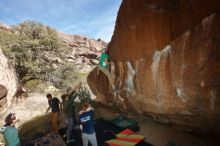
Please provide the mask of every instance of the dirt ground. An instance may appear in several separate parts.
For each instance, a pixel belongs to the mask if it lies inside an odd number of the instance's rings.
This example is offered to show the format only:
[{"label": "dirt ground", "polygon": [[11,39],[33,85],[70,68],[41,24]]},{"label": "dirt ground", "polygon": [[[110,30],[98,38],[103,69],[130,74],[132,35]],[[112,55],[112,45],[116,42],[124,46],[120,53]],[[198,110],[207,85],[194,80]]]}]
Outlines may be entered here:
[{"label": "dirt ground", "polygon": [[[189,133],[177,130],[172,128],[168,125],[163,124],[156,122],[151,118],[146,116],[142,116],[135,114],[130,113],[129,116],[134,118],[138,123],[141,129],[140,133],[144,135],[145,137],[145,141],[146,141],[156,146],[171,146],[169,145],[176,146],[218,146],[218,144],[216,144],[212,141],[203,138],[198,136],[193,135]],[[107,107],[101,106],[100,105],[95,107],[95,110],[96,116],[101,116],[106,119],[110,119],[117,115],[124,115],[121,112]]]},{"label": "dirt ground", "polygon": [[[101,105],[97,104],[96,103],[94,107],[95,109],[95,118],[102,117],[106,119],[111,119],[115,116],[121,115],[131,117],[137,121],[139,125],[141,130],[140,133],[144,135],[146,141],[156,146],[168,146],[168,142],[174,144],[171,146],[216,146],[219,144],[214,144],[214,142],[208,140],[185,132],[174,129],[167,125],[156,122],[151,118],[146,116],[142,116],[135,114],[130,113],[126,115],[121,112],[111,108],[105,107]],[[24,140],[34,136],[37,132],[49,133],[51,131],[50,124],[50,120],[49,116],[45,115],[45,111],[47,106],[47,102],[46,100],[41,103],[38,104],[42,106],[42,108],[43,109],[39,110],[39,106],[34,110],[36,111],[30,110],[27,115],[27,113],[25,115],[25,111],[27,112],[27,108],[24,110],[19,107],[20,111],[16,108],[15,112],[16,110],[20,116],[25,116],[25,118],[21,118],[24,120],[26,118],[33,119],[28,122],[23,123],[21,124],[19,129],[21,138],[22,139]],[[37,110],[35,110],[38,109],[38,113],[34,114]],[[28,106],[32,105],[29,102]],[[39,102],[39,96],[37,96]],[[32,115],[28,114],[32,112]],[[37,116],[35,115],[39,115],[39,117]],[[44,104],[42,103],[45,102]]]}]

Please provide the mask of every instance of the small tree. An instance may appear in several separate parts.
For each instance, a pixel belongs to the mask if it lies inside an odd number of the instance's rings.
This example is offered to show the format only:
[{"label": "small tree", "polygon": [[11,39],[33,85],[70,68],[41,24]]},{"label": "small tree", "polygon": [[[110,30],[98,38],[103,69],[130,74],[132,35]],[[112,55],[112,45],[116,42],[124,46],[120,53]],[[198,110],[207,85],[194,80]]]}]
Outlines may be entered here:
[{"label": "small tree", "polygon": [[77,102],[75,103],[76,111],[79,112],[82,106],[85,102],[87,102],[91,104],[92,104],[92,101],[91,96],[89,90],[85,87],[81,87],[79,92],[78,93],[78,97],[80,98],[80,102]]},{"label": "small tree", "polygon": [[67,44],[62,41],[59,37],[57,31],[54,29],[37,22],[31,21],[26,21],[20,24],[12,26],[12,33],[5,32],[0,30],[0,45],[5,53],[10,59],[15,67],[21,81],[25,84],[29,81],[34,79],[41,80],[49,81],[53,83],[57,88],[63,88],[67,85],[66,80],[71,81],[72,74],[74,74],[74,65],[67,64],[63,65],[58,63],[58,67],[61,68],[59,72],[56,67],[52,67],[53,61],[51,58],[53,58],[57,56],[62,59],[66,57],[62,54],[68,53],[67,50],[71,51],[70,50]]}]

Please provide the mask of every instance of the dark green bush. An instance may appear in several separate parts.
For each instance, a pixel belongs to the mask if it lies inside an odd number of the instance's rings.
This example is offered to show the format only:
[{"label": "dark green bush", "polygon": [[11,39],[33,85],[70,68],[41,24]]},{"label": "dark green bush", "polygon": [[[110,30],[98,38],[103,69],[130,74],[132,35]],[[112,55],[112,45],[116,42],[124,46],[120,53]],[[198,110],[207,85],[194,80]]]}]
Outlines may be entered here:
[{"label": "dark green bush", "polygon": [[50,81],[58,88],[65,88],[69,84],[66,82],[73,82],[73,79],[77,79],[74,75],[74,65],[65,63],[60,65],[59,63],[57,68],[52,66],[53,62],[52,63],[51,58],[60,57],[58,58],[63,59],[66,57],[62,54],[70,53],[70,50],[67,44],[62,41],[59,37],[56,30],[37,22],[31,21],[26,21],[20,24],[12,26],[12,31],[11,33],[0,30],[0,46],[5,54],[12,62],[17,72],[20,79],[24,84],[29,81],[34,79]]},{"label": "dark green bush", "polygon": [[77,112],[79,112],[81,110],[83,103],[88,102],[92,105],[93,104],[92,101],[91,96],[89,90],[85,87],[81,87],[79,92],[78,93],[78,97],[80,98],[80,102],[75,102],[75,107]]}]

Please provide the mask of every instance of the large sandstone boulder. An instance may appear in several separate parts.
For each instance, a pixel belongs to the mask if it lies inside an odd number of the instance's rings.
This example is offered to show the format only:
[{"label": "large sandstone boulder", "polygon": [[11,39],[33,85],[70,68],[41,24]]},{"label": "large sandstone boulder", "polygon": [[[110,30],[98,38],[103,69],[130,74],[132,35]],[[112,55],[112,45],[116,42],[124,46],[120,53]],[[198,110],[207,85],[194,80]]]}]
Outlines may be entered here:
[{"label": "large sandstone boulder", "polygon": [[12,65],[8,60],[4,54],[3,53],[1,49],[0,50],[0,93],[0,112],[4,112],[11,104],[13,100],[13,98],[17,92],[18,88],[18,81],[15,70],[14,69]]},{"label": "large sandstone boulder", "polygon": [[0,84],[0,92],[1,90],[0,94],[0,98],[2,98],[6,96],[7,96],[7,91],[6,87]]},{"label": "large sandstone boulder", "polygon": [[156,120],[168,123],[175,123],[179,125],[184,125],[184,127],[203,129],[208,128],[219,127],[220,119],[220,27],[220,12],[220,1],[216,0],[209,1],[205,0],[186,1],[182,0],[152,0],[148,1],[144,0],[124,0],[119,11],[115,31],[111,41],[109,53],[112,60],[111,71],[114,76],[115,74],[116,85],[119,89],[119,95],[115,97],[109,88],[109,83],[104,74],[96,75],[96,70],[90,73],[88,80],[91,89],[98,97],[103,104],[123,108],[129,111],[134,111],[140,114],[145,114],[150,115]]}]

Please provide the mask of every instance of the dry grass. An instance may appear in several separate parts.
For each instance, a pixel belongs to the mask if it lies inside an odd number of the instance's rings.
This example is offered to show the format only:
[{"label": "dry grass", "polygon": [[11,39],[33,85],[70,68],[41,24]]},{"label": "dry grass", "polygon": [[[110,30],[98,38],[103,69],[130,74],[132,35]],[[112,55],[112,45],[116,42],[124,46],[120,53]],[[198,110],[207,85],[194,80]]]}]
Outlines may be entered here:
[{"label": "dry grass", "polygon": [[5,142],[3,136],[4,135],[0,135],[0,146],[4,146]]},{"label": "dry grass", "polygon": [[22,142],[31,140],[35,138],[36,134],[41,133],[45,135],[51,132],[50,119],[50,115],[42,115],[44,116],[39,116],[32,119],[33,120],[28,121],[21,126],[19,131],[19,135]]}]

